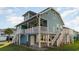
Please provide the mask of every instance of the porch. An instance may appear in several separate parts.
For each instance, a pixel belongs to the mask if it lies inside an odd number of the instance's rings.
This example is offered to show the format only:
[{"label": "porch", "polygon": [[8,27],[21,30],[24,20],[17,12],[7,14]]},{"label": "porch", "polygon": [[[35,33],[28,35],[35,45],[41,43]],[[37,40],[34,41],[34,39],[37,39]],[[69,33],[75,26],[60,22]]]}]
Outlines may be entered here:
[{"label": "porch", "polygon": [[[39,46],[45,48],[45,47],[49,47],[52,46],[52,41],[55,35],[53,34],[54,35],[49,34],[51,35],[45,34],[41,34],[40,39],[39,41],[39,34],[28,34],[26,38],[24,37],[23,39],[22,35],[20,39],[20,44],[23,43],[28,46],[32,47],[40,48],[39,47]],[[26,42],[26,40],[27,40],[27,41]],[[28,42],[28,45],[27,44]]]}]

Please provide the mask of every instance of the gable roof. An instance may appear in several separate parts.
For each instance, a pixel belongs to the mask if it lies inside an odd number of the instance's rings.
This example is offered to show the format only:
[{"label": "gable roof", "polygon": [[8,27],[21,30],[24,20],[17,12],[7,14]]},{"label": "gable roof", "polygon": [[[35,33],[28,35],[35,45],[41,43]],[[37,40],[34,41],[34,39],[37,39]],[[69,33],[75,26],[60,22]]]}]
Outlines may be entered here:
[{"label": "gable roof", "polygon": [[58,13],[59,18],[60,17],[63,24],[64,26],[64,23],[62,19],[60,14],[53,8],[51,7],[49,7],[40,12],[40,14],[42,14],[50,10],[53,10],[57,15]]},{"label": "gable roof", "polygon": [[[49,7],[45,9],[40,12],[35,14],[35,15],[30,18],[31,20],[34,16],[35,17],[40,14],[42,14],[50,10],[52,10],[56,12],[59,16],[60,17],[63,24],[64,26],[64,23],[59,13],[51,7]],[[20,25],[29,20],[28,18],[26,21],[24,21],[21,23],[17,25],[16,26]],[[28,12],[32,12],[34,11],[29,11],[27,12],[22,16],[26,15]]]}]

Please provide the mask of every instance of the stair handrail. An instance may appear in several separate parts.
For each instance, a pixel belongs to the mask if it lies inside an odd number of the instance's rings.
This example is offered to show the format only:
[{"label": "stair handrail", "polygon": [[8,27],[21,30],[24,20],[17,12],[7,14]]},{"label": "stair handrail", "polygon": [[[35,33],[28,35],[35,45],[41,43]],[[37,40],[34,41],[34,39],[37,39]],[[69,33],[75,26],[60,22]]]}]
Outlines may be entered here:
[{"label": "stair handrail", "polygon": [[61,32],[61,34],[58,40],[57,41],[57,46],[60,46],[63,39],[64,31],[63,29]]},{"label": "stair handrail", "polygon": [[59,31],[55,36],[52,41],[52,46],[53,46],[58,37],[61,33],[61,31]]}]

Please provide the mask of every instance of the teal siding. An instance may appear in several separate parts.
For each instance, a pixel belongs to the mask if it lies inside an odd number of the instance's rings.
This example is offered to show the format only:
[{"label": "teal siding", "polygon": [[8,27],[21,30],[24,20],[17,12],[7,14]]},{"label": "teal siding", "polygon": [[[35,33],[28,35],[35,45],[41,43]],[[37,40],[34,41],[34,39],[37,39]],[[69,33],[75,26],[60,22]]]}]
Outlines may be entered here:
[{"label": "teal siding", "polygon": [[60,17],[55,11],[51,10],[48,11],[42,15],[42,18],[46,20],[47,20],[47,26],[49,27],[49,31],[55,33],[57,32],[57,27],[59,26],[63,26],[63,22],[62,22]]},{"label": "teal siding", "polygon": [[27,44],[28,40],[26,35],[21,35],[20,42],[22,44]]}]

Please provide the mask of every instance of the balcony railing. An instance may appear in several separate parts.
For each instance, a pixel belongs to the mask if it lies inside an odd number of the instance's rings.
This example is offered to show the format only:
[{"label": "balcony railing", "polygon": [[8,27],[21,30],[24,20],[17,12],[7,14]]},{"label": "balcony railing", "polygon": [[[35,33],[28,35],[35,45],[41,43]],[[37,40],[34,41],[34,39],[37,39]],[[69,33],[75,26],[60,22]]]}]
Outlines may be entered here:
[{"label": "balcony railing", "polygon": [[[27,33],[31,34],[32,32],[32,34],[39,33],[39,26],[35,27],[33,27],[25,30],[25,33]],[[47,27],[41,26],[40,27],[40,33],[45,32],[47,32]]]},{"label": "balcony railing", "polygon": [[[35,27],[34,27],[26,29],[17,29],[16,33],[19,34],[32,34],[39,33],[39,26]],[[41,26],[40,27],[40,33],[46,33],[47,31],[47,27]]]}]

